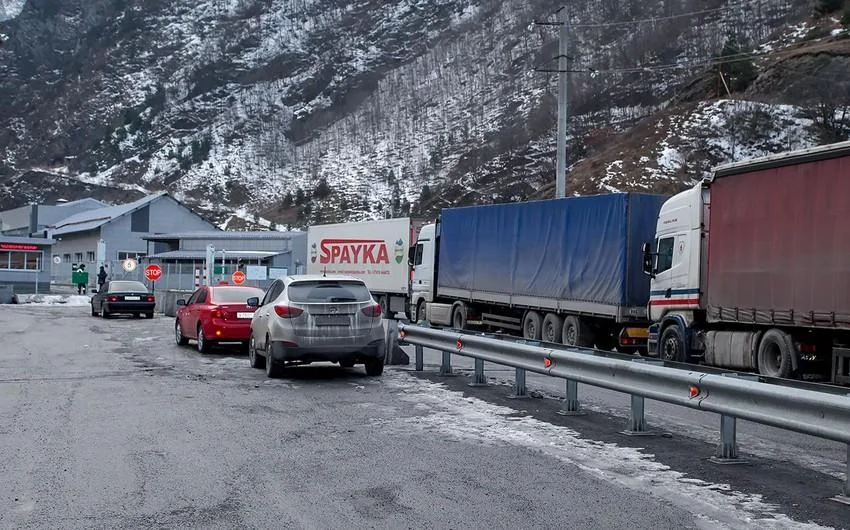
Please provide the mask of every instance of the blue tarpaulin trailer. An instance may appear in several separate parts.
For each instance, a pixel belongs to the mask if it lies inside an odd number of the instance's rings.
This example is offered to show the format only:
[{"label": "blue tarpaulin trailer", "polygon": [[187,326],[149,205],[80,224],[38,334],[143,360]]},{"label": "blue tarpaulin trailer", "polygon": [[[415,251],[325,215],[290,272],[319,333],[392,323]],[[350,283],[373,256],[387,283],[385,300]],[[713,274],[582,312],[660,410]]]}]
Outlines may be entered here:
[{"label": "blue tarpaulin trailer", "polygon": [[[549,310],[556,320],[569,315],[587,315],[596,319],[595,327],[600,328],[598,318],[613,322],[647,322],[646,306],[649,296],[649,279],[642,271],[642,244],[653,240],[658,213],[667,196],[636,193],[615,193],[601,195],[516,203],[443,209],[437,230],[438,234],[436,298],[441,301],[465,301],[471,313],[478,307],[483,320],[495,324],[505,324],[506,320],[494,306],[517,310],[536,310],[540,319]],[[521,329],[522,317],[514,321],[515,329]]]}]

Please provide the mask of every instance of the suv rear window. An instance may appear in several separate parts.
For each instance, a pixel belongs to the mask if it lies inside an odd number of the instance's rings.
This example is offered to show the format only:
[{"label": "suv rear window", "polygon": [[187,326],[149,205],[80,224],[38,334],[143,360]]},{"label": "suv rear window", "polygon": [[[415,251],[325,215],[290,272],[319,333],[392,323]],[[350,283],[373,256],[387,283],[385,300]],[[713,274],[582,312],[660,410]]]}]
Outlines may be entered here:
[{"label": "suv rear window", "polygon": [[357,302],[366,302],[371,300],[371,296],[364,283],[351,281],[325,280],[305,281],[291,283],[288,288],[288,296],[291,301],[301,303],[334,303]]}]

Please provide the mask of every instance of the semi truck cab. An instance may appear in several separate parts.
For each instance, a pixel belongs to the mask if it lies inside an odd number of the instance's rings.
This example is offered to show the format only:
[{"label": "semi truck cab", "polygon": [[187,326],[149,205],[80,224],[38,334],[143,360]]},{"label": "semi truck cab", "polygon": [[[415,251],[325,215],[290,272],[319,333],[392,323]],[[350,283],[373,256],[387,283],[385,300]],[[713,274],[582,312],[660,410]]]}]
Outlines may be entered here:
[{"label": "semi truck cab", "polygon": [[416,243],[410,250],[410,263],[413,269],[411,283],[410,311],[411,321],[417,322],[426,318],[425,312],[426,304],[434,302],[434,295],[436,264],[436,243],[437,227],[435,223],[422,225]]}]

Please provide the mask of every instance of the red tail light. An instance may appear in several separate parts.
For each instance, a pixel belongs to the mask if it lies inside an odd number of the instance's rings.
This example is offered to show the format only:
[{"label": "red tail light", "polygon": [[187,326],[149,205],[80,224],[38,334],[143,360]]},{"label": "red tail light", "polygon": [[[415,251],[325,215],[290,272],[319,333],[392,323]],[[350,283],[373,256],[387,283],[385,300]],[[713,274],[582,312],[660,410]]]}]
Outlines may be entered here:
[{"label": "red tail light", "polygon": [[116,296],[109,296],[108,298],[107,296],[107,301],[110,302],[116,302],[118,301],[118,297]]},{"label": "red tail light", "polygon": [[276,305],[274,308],[275,312],[279,317],[284,318],[295,318],[299,316],[303,313],[302,309],[284,305]]},{"label": "red tail light", "polygon": [[378,304],[374,304],[361,309],[361,312],[370,317],[378,317],[382,316],[382,307]]},{"label": "red tail light", "polygon": [[147,296],[146,299],[147,302],[155,302],[155,297],[153,296]]},{"label": "red tail light", "polygon": [[219,319],[224,318],[224,312],[219,309],[215,309],[211,311],[211,317],[214,318]]}]

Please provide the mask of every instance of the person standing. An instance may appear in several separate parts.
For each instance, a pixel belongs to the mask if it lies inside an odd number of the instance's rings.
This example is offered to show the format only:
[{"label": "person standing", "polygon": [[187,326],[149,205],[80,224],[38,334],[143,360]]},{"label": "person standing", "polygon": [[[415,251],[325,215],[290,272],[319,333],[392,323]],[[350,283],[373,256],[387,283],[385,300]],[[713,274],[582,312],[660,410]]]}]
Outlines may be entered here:
[{"label": "person standing", "polygon": [[72,273],[73,281],[76,285],[78,289],[78,294],[86,294],[86,288],[88,283],[89,277],[84,264],[80,264],[76,271]]},{"label": "person standing", "polygon": [[98,271],[97,278],[98,288],[98,292],[102,292],[105,283],[108,275],[106,271],[104,266],[100,266],[99,273]]}]

